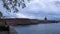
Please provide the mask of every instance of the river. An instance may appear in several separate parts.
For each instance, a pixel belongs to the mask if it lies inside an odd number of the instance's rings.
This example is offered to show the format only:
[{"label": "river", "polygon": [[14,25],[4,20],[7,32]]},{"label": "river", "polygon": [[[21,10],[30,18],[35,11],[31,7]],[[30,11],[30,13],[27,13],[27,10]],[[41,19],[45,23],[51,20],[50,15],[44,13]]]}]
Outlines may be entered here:
[{"label": "river", "polygon": [[52,23],[50,24],[40,24],[32,25],[20,26],[12,26],[18,33],[19,34],[60,34],[60,23]]}]

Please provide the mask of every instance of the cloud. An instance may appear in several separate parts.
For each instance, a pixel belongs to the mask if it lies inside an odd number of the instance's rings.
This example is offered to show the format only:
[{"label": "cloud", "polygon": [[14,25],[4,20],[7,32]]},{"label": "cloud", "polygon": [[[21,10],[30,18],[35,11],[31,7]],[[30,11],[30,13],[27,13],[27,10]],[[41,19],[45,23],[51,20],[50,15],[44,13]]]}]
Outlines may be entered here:
[{"label": "cloud", "polygon": [[19,18],[30,18],[34,19],[36,17],[32,16],[25,15],[21,13],[16,13],[16,17]]},{"label": "cloud", "polygon": [[41,11],[39,10],[46,12],[55,11],[53,12],[58,11],[59,8],[55,6],[57,5],[54,5],[54,4],[56,0],[36,0],[32,1],[29,5],[28,3],[28,7],[29,9],[27,10],[36,11]]},{"label": "cloud", "polygon": [[[23,9],[22,8],[19,8],[19,11],[21,11],[19,13],[11,13],[11,14],[6,14],[6,12],[4,12],[4,11],[6,11],[6,10],[3,10],[3,7],[2,6],[0,6],[1,8],[0,8],[1,11],[3,11],[3,12],[5,16],[9,16],[9,17],[15,17],[15,18],[35,18],[35,19],[43,19],[45,16],[49,18],[59,18],[60,17],[60,0],[31,0],[30,3],[28,3],[26,2],[26,7]],[[6,14],[6,15],[5,14]]]}]

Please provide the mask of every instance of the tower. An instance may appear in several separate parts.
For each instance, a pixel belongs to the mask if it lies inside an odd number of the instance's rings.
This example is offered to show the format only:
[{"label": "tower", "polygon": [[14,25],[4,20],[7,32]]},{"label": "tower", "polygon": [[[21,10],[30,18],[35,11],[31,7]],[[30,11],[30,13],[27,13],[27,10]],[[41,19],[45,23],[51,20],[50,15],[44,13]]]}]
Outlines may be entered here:
[{"label": "tower", "polygon": [[45,17],[45,22],[47,19],[47,17]]}]

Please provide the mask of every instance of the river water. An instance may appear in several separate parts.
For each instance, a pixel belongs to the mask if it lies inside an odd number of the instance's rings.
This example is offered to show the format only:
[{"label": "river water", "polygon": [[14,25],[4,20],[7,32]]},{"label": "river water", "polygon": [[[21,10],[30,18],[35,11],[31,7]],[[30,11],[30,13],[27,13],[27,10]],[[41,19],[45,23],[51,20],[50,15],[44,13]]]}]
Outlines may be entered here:
[{"label": "river water", "polygon": [[60,23],[52,23],[50,24],[40,24],[32,25],[20,26],[12,26],[18,33],[19,34],[60,34]]}]

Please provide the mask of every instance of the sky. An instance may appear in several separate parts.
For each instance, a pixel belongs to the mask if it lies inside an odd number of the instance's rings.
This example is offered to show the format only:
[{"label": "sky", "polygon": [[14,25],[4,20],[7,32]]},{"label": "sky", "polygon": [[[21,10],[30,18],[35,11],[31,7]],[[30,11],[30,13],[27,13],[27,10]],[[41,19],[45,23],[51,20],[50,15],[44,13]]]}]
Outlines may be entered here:
[{"label": "sky", "polygon": [[5,9],[4,7],[3,9],[2,2],[0,2],[0,11],[2,11],[3,15],[7,17],[5,18],[24,18],[37,19],[44,19],[46,16],[48,19],[55,20],[60,20],[60,0],[30,0],[30,3],[29,3],[25,0],[26,6],[23,10],[21,7],[17,9],[19,9],[19,11],[20,12],[16,13],[11,12],[9,15],[8,13]]}]

